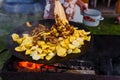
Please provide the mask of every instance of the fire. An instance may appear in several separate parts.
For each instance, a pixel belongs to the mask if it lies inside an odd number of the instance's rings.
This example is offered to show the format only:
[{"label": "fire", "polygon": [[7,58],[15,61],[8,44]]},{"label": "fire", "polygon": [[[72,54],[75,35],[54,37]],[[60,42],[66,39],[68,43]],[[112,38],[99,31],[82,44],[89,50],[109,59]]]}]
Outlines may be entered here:
[{"label": "fire", "polygon": [[31,70],[36,69],[40,69],[41,67],[42,65],[43,67],[43,64],[39,64],[26,61],[20,61],[22,62],[18,62],[18,66],[22,68],[26,68]]},{"label": "fire", "polygon": [[23,72],[24,68],[26,72],[26,68],[28,71],[41,71],[43,68],[47,70],[48,69],[55,69],[55,67],[53,66],[41,64],[39,64],[27,61],[20,61],[19,63],[18,61],[17,68],[18,70],[22,70]]}]

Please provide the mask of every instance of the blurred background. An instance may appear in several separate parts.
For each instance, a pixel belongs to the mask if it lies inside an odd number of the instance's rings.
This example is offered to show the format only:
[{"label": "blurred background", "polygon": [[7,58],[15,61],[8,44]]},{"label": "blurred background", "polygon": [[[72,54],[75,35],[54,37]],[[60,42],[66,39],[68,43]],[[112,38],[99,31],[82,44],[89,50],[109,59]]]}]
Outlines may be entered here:
[{"label": "blurred background", "polygon": [[[32,21],[36,20],[43,19],[44,8],[46,3],[45,4],[45,0],[0,0],[0,29],[1,27],[0,32],[5,34],[9,33],[7,32],[13,30],[13,29],[19,25],[20,25],[26,22],[27,21]],[[97,9],[101,11],[103,16],[105,17],[104,21],[101,22],[106,22],[107,18],[112,17],[111,19],[113,23],[113,27],[114,25],[114,20],[120,13],[120,0],[82,0],[87,3],[88,3],[89,8]],[[100,29],[102,28],[98,26],[96,30],[96,27],[95,29],[91,29],[94,34],[98,33],[99,35],[99,33],[104,34],[104,31],[101,32],[101,31],[97,29]],[[109,33],[115,34],[117,33],[115,33],[109,32],[105,34],[111,34]],[[108,18],[108,23],[111,23]],[[107,25],[107,23],[103,24],[106,25]],[[110,31],[114,31],[115,32],[114,30],[110,30]],[[95,31],[97,30],[97,32]],[[107,31],[109,31],[108,29]],[[1,33],[0,35],[2,35]]]}]

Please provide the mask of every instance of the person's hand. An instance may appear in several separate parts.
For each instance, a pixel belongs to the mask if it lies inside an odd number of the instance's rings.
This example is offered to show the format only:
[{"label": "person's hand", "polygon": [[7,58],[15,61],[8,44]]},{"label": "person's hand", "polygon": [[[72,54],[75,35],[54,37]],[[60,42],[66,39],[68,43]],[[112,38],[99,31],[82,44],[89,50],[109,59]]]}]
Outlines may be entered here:
[{"label": "person's hand", "polygon": [[83,2],[84,1],[78,0],[77,0],[77,4],[80,8],[81,13],[82,12],[86,10],[88,10],[88,4]]}]

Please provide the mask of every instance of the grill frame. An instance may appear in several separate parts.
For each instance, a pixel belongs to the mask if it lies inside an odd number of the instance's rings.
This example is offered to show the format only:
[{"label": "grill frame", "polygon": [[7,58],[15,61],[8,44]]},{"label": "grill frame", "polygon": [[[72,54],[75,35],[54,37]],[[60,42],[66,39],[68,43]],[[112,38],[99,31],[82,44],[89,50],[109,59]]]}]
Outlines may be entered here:
[{"label": "grill frame", "polygon": [[[49,73],[43,72],[42,73],[36,72],[20,72],[8,71],[6,70],[0,71],[0,76],[5,80],[22,80],[20,79],[25,80],[34,80],[32,79],[41,80],[54,80],[52,79],[57,80],[67,80],[65,79],[74,80],[120,80],[120,76],[119,76],[120,74],[115,73],[115,74],[112,73],[113,69],[113,68],[116,62],[116,65],[119,64],[120,58],[120,53],[119,55],[120,51],[119,52],[120,45],[119,47],[120,43],[120,36],[116,35],[94,35],[94,42],[92,48],[89,49],[83,56],[79,57],[81,59],[90,60],[94,62],[95,63],[95,67],[96,71],[100,69],[100,68],[103,69],[104,67],[103,73],[99,73],[99,70],[98,73],[96,75],[80,74],[64,73],[59,73],[53,72],[51,73],[47,72]],[[104,64],[101,63],[107,63],[107,65],[105,66],[99,66]],[[105,51],[107,53],[105,54],[104,54]],[[89,56],[92,55],[93,57]],[[112,65],[109,67],[107,66]],[[105,42],[104,43],[104,44],[101,43]],[[102,52],[103,52],[103,54],[101,54]],[[110,52],[113,51],[115,52]],[[113,63],[110,62],[112,61]],[[105,49],[106,48],[108,49]],[[102,60],[103,59],[105,60]],[[107,71],[104,71],[105,70]]]}]

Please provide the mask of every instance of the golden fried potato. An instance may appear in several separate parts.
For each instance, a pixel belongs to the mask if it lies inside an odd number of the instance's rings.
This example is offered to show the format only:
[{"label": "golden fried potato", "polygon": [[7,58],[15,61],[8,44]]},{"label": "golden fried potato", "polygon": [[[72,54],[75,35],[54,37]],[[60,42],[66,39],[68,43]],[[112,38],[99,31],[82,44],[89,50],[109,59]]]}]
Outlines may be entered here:
[{"label": "golden fried potato", "polygon": [[65,48],[66,48],[67,50],[68,46],[65,42],[66,41],[60,41],[60,45]]},{"label": "golden fried potato", "polygon": [[72,49],[68,49],[67,52],[69,54],[71,54],[73,50]]},{"label": "golden fried potato", "polygon": [[42,50],[44,50],[49,47],[49,46],[45,44],[41,46],[42,48]]},{"label": "golden fried potato", "polygon": [[41,58],[38,53],[37,51],[34,51],[30,54],[32,54],[31,57],[32,55],[32,59],[37,61],[37,60],[41,59]]},{"label": "golden fried potato", "polygon": [[45,58],[47,58],[45,59],[49,61],[51,59],[55,56],[55,53],[51,53],[53,52],[49,53]]},{"label": "golden fried potato", "polygon": [[44,53],[38,54],[40,57],[40,59],[44,59],[44,57],[48,54]]},{"label": "golden fried potato", "polygon": [[53,51],[55,50],[55,46],[49,46],[49,49]]},{"label": "golden fried potato", "polygon": [[80,37],[76,39],[79,43],[80,45],[84,45],[84,37]]},{"label": "golden fried potato", "polygon": [[90,41],[91,40],[91,36],[86,36],[84,37],[86,41]]},{"label": "golden fried potato", "polygon": [[22,44],[23,38],[20,38],[16,39],[16,41],[18,44]]},{"label": "golden fried potato", "polygon": [[25,55],[29,55],[33,52],[29,49],[27,49],[25,53]]},{"label": "golden fried potato", "polygon": [[42,49],[38,47],[36,50],[39,54],[41,54],[43,50]]},{"label": "golden fried potato", "polygon": [[33,51],[37,50],[38,46],[33,46],[29,49]]},{"label": "golden fried potato", "polygon": [[32,24],[31,26],[30,22],[27,21],[26,24],[27,27],[32,27]]},{"label": "golden fried potato", "polygon": [[[57,22],[53,25],[52,26],[50,29],[45,27],[44,25],[40,26],[42,24],[39,24],[39,26],[32,30],[30,34],[27,34],[23,33],[21,37],[18,34],[14,33],[12,35],[13,42],[14,41],[18,43],[18,45],[15,49],[15,51],[20,52],[21,52],[25,51],[25,55],[30,55],[34,61],[35,60],[46,59],[47,61],[51,60],[54,56],[65,57],[69,54],[80,53],[81,53],[81,49],[80,49],[84,43],[86,41],[90,41],[91,39],[90,32],[85,32],[87,31],[80,29],[82,30],[77,30],[79,29],[69,24],[66,20],[65,18],[65,20],[61,20],[58,18]],[[27,27],[31,27],[33,26],[29,23],[31,22],[26,22]]]},{"label": "golden fried potato", "polygon": [[77,40],[75,40],[71,43],[77,48],[79,48],[80,44]]},{"label": "golden fried potato", "polygon": [[68,44],[69,49],[75,49],[75,46],[72,44]]},{"label": "golden fried potato", "polygon": [[44,45],[45,43],[45,41],[37,41],[37,45],[40,46]]},{"label": "golden fried potato", "polygon": [[70,42],[68,38],[63,40],[65,41],[64,42],[68,45]]},{"label": "golden fried potato", "polygon": [[58,56],[63,57],[65,57],[67,54],[67,49],[62,47],[59,45],[57,46],[56,47],[56,51]]},{"label": "golden fried potato", "polygon": [[15,48],[15,51],[20,52],[22,52],[26,50],[25,46],[19,46]]},{"label": "golden fried potato", "polygon": [[26,46],[24,47],[29,48],[33,46],[33,41],[32,43],[33,39],[32,37],[27,37],[25,38],[24,38],[21,44],[21,46]]},{"label": "golden fried potato", "polygon": [[70,41],[71,42],[72,42],[77,38],[75,36],[71,36],[69,37]]},{"label": "golden fried potato", "polygon": [[18,34],[14,33],[13,32],[12,37],[13,41],[18,41],[16,40],[20,38]]},{"label": "golden fried potato", "polygon": [[72,53],[80,53],[82,51],[78,48],[74,48],[76,49],[73,49]]},{"label": "golden fried potato", "polygon": [[80,35],[78,30],[75,30],[73,36],[77,38],[80,36],[82,35]]}]

